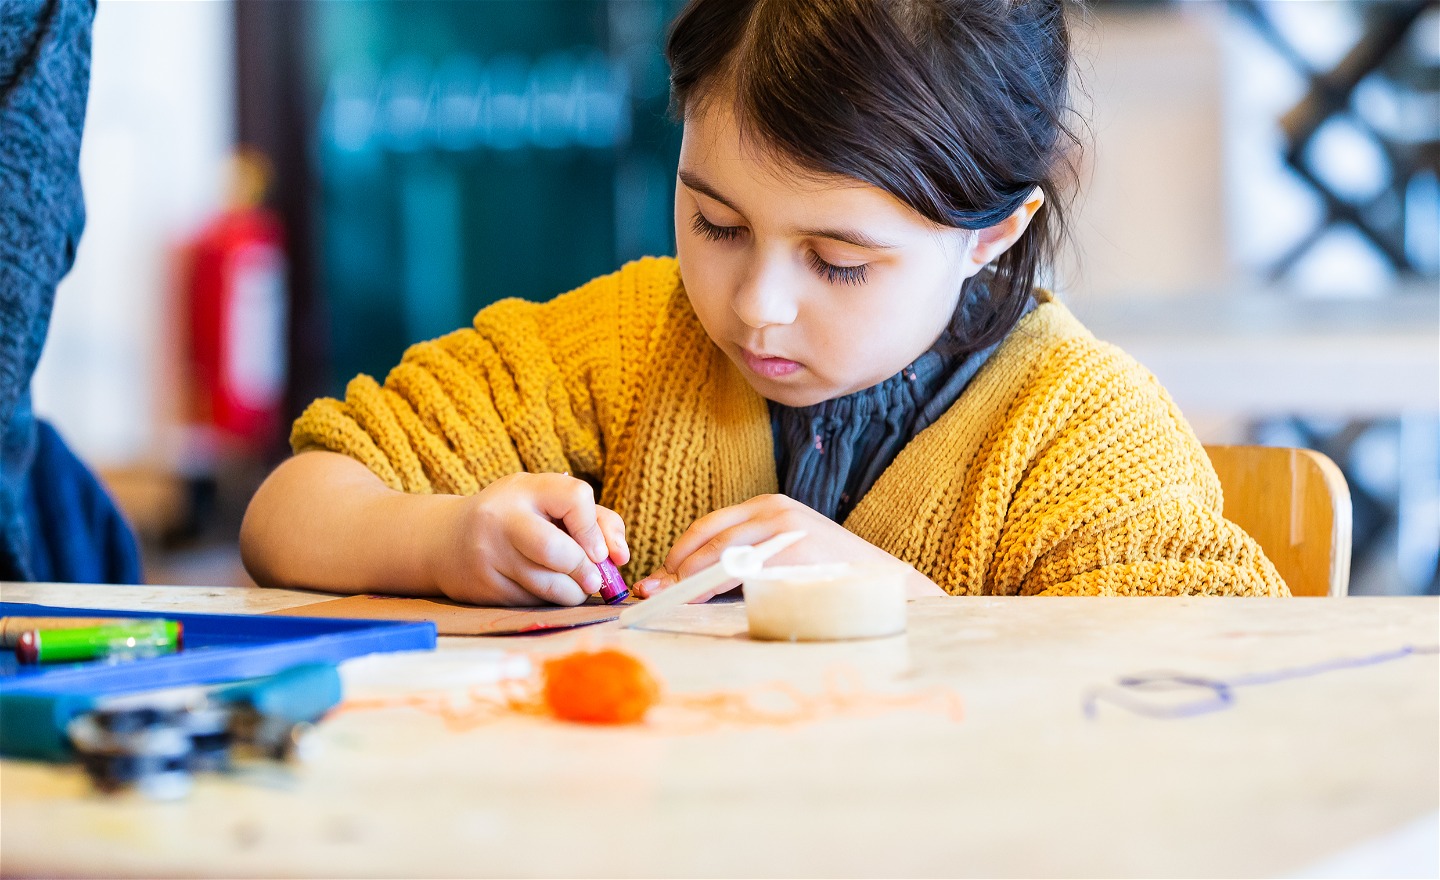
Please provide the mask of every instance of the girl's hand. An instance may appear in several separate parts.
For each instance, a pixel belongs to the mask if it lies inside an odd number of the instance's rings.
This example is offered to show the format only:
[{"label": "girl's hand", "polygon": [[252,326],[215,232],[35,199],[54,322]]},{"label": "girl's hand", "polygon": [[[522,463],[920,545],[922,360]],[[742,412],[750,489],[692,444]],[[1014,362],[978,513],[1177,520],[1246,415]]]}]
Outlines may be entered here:
[{"label": "girl's hand", "polygon": [[[716,511],[697,520],[677,541],[659,570],[634,584],[631,590],[644,599],[719,561],[722,550],[734,545],[754,545],[787,531],[804,530],[806,536],[767,562],[771,565],[786,565],[843,562],[884,562],[903,565],[908,569],[907,591],[911,597],[945,594],[940,588],[911,567],[814,510],[787,496],[774,494],[759,496],[743,503]],[[734,581],[695,601],[702,602],[737,585]]]},{"label": "girl's hand", "polygon": [[579,605],[603,585],[596,563],[608,556],[619,566],[630,560],[624,525],[618,514],[597,504],[590,484],[567,475],[519,473],[499,479],[474,496],[455,497],[433,531],[436,538],[429,551],[430,567],[438,589],[453,600],[475,604],[517,606],[546,604]]}]

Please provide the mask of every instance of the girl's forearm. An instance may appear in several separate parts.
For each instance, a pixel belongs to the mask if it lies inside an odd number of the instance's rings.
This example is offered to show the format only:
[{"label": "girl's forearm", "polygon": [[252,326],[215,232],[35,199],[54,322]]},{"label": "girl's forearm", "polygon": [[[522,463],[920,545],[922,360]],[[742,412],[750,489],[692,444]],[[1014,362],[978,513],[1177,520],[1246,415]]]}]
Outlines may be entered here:
[{"label": "girl's forearm", "polygon": [[349,457],[332,452],[307,452],[284,461],[262,484],[247,509],[240,535],[242,558],[249,573],[262,586],[322,589],[348,593],[375,591],[408,595],[434,595],[440,593],[432,564],[452,504],[461,500],[456,496],[407,494],[390,489],[363,465]]}]

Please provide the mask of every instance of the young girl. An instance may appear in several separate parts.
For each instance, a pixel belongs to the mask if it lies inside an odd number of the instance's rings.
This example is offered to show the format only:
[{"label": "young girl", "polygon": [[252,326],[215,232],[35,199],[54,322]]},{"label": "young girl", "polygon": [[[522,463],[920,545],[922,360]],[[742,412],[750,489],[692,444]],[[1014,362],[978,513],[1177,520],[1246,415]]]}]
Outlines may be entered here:
[{"label": "young girl", "polygon": [[471,327],[411,348],[381,386],[364,374],[349,382],[345,401],[317,400],[293,426],[293,456],[264,483],[249,508],[240,539],[247,567],[260,584],[447,596],[479,604],[579,603],[601,587],[595,563],[610,556],[645,597],[714,562],[722,549],[802,528],[808,535],[774,562],[899,560],[911,570],[911,594],[1287,594],[1286,586],[1252,540],[1221,516],[1220,486],[1196,437],[1153,377],[1118,350],[1094,339],[1036,280],[1053,255],[1071,58],[1061,0],[693,0],[674,23],[667,46],[675,108],[685,126],[675,192],[676,259],[643,259],[544,304],[507,300],[480,311]]}]

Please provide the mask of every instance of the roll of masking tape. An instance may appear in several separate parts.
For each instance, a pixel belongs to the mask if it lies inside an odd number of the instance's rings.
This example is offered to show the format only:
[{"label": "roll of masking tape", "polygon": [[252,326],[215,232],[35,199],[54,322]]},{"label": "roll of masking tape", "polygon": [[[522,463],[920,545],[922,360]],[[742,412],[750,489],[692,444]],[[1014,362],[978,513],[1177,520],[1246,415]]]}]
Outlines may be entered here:
[{"label": "roll of masking tape", "polygon": [[767,640],[812,641],[869,638],[902,634],[906,626],[905,568],[897,565],[842,563],[764,568],[759,574],[745,579],[744,592],[750,637]]}]

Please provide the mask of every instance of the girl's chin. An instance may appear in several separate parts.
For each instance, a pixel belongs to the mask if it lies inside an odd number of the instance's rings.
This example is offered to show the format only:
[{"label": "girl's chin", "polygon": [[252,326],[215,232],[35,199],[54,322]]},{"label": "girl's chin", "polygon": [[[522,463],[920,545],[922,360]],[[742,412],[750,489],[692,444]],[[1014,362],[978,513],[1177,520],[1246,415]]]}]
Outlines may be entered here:
[{"label": "girl's chin", "polygon": [[792,408],[803,408],[859,392],[878,384],[881,380],[856,387],[838,387],[819,382],[813,374],[804,374],[804,381],[768,380],[747,371],[742,371],[751,387],[767,400]]},{"label": "girl's chin", "polygon": [[830,393],[810,387],[787,386],[784,382],[769,381],[753,375],[747,375],[746,378],[751,386],[759,395],[772,402],[792,408],[801,408],[814,405],[842,395],[838,393]]}]

